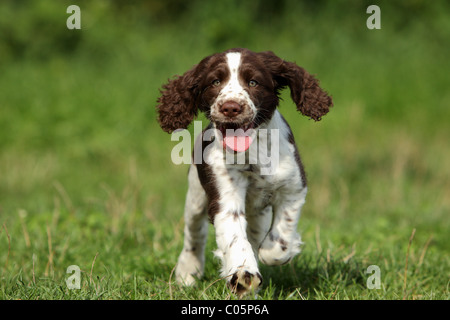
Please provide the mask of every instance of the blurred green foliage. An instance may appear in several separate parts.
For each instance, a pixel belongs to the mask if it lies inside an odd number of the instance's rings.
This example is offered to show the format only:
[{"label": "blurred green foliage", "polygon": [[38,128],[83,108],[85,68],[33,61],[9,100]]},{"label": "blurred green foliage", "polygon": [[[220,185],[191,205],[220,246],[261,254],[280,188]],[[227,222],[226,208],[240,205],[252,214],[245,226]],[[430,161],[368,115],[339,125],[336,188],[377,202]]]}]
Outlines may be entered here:
[{"label": "blurred green foliage", "polygon": [[[136,38],[136,33],[145,34],[149,37],[184,35],[183,40],[194,45],[205,47],[210,51],[217,51],[238,44],[256,46],[266,39],[281,37],[287,42],[297,42],[297,46],[310,37],[332,37],[339,30],[340,36],[355,37],[360,40],[368,35],[365,29],[366,9],[372,2],[381,6],[383,28],[397,34],[416,32],[418,38],[429,35],[437,42],[443,42],[450,37],[448,15],[450,4],[446,1],[405,0],[401,1],[345,1],[341,0],[333,1],[322,0],[314,1],[276,0],[249,1],[229,0],[231,1],[172,0],[128,1],[124,0],[114,1],[102,0],[96,1],[80,0],[76,1],[26,0],[19,1],[5,0],[0,5],[0,52],[3,64],[10,59],[19,60],[25,58],[48,59],[60,55],[72,55],[88,49],[93,58],[103,58],[111,49]],[[68,32],[65,27],[66,9],[71,3],[80,6],[82,13],[82,32]]]}]

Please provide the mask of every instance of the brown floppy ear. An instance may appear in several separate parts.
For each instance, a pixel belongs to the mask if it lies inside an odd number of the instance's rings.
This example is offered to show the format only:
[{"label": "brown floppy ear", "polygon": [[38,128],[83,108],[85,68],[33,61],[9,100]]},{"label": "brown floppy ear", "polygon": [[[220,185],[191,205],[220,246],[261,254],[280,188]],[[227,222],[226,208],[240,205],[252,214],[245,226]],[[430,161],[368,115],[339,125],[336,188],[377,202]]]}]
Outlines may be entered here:
[{"label": "brown floppy ear", "polygon": [[328,113],[329,109],[333,105],[332,98],[321,88],[320,88],[318,80],[316,79],[305,70],[294,63],[285,61],[276,56],[272,51],[259,53],[262,55],[264,62],[271,70],[275,84],[275,88],[277,93],[288,85],[291,92],[291,96],[299,111],[303,114],[317,121],[321,120],[321,117]]},{"label": "brown floppy ear", "polygon": [[196,99],[198,95],[198,80],[196,74],[196,66],[181,76],[177,76],[166,84],[162,86],[161,95],[157,101],[158,121],[162,129],[170,134],[177,129],[186,129],[197,115],[198,111],[196,104]]}]

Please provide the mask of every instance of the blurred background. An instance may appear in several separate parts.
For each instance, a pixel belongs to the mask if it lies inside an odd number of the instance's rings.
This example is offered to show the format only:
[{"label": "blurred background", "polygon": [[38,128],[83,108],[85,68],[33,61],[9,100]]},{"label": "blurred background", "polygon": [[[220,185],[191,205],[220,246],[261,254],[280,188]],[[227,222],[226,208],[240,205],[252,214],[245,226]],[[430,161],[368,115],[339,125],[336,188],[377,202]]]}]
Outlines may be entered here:
[{"label": "blurred background", "polygon": [[[333,96],[334,108],[318,124],[298,114],[286,90],[280,109],[292,126],[309,179],[309,195],[303,212],[304,230],[314,232],[317,223],[324,229],[349,231],[335,236],[342,241],[349,237],[354,241],[371,227],[378,231],[367,236],[376,239],[399,228],[408,236],[414,226],[423,231],[423,240],[433,233],[436,247],[448,250],[448,215],[450,207],[450,107],[450,67],[450,2],[417,0],[399,1],[301,1],[279,0],[249,1],[152,0],[148,1],[2,0],[0,4],[0,223],[9,226],[19,219],[20,212],[47,220],[58,214],[58,219],[78,217],[111,221],[111,230],[117,230],[131,213],[155,224],[180,225],[187,186],[187,165],[176,166],[171,162],[170,153],[175,143],[159,127],[154,113],[160,87],[172,76],[183,73],[207,55],[234,47],[245,47],[254,51],[271,50],[284,59],[295,62],[320,79],[322,87]],[[67,6],[77,4],[81,10],[81,31],[66,28]],[[375,3],[381,8],[381,29],[368,30],[366,8]]]}]

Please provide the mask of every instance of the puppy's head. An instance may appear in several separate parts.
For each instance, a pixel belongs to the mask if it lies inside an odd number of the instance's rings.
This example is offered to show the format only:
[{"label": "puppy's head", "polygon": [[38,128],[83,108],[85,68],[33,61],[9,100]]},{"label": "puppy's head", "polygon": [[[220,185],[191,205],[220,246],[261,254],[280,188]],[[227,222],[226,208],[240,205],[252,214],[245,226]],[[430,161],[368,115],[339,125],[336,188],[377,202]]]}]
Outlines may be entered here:
[{"label": "puppy's head", "polygon": [[259,126],[263,123],[269,121],[278,105],[280,91],[286,87],[290,88],[292,98],[301,113],[317,121],[328,112],[332,104],[332,99],[325,91],[320,88],[317,80],[302,68],[291,62],[284,61],[270,51],[257,53],[244,49],[231,49],[222,53],[215,54],[205,58],[198,64],[181,76],[176,76],[163,86],[157,107],[159,115],[158,120],[163,130],[170,133],[177,129],[186,129],[201,110],[223,134],[229,129],[241,129],[245,131]]}]

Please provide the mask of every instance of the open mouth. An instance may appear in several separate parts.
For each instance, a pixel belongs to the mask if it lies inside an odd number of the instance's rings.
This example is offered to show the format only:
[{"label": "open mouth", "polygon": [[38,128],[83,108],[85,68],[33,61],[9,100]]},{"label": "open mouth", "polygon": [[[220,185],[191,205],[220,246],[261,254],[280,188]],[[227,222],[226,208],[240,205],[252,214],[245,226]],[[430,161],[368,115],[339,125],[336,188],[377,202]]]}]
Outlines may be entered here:
[{"label": "open mouth", "polygon": [[253,141],[254,123],[252,122],[241,124],[243,123],[236,123],[230,122],[228,123],[217,123],[216,128],[221,132],[223,147],[224,148],[232,151],[241,152],[248,150]]}]

